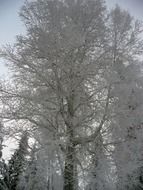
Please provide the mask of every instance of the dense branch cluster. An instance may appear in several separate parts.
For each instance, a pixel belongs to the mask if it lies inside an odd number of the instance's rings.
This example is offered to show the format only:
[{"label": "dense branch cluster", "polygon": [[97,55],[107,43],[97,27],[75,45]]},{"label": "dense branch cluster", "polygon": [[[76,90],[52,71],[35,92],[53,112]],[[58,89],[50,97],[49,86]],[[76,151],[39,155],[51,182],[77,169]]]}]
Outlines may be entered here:
[{"label": "dense branch cluster", "polygon": [[[25,36],[18,36],[14,46],[7,46],[1,51],[1,55],[5,60],[8,67],[11,73],[11,78],[6,82],[1,81],[0,92],[0,98],[1,104],[0,115],[4,124],[4,128],[10,128],[9,134],[11,135],[23,130],[28,132],[32,143],[28,146],[27,132],[26,136],[22,136],[21,143],[24,137],[25,149],[19,143],[19,148],[14,154],[8,164],[1,161],[2,168],[10,173],[9,180],[14,179],[11,186],[7,186],[8,190],[107,190],[139,190],[143,189],[143,156],[142,148],[143,138],[142,134],[143,130],[142,126],[143,122],[142,116],[143,110],[143,82],[141,57],[143,49],[143,41],[141,36],[142,28],[142,23],[133,19],[127,11],[122,10],[117,6],[108,13],[105,3],[101,0],[34,0],[32,1],[26,1],[21,10],[20,15],[25,25],[27,32]],[[0,184],[4,183],[6,178],[2,171]]]}]

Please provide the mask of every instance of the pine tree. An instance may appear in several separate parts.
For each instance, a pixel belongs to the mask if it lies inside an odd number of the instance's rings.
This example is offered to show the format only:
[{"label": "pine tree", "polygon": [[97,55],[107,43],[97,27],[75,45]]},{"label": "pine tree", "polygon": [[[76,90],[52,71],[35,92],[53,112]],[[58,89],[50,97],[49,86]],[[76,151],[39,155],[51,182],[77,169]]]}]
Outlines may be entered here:
[{"label": "pine tree", "polygon": [[5,178],[5,180],[9,187],[9,190],[16,190],[17,186],[19,182],[19,178],[22,173],[23,172],[26,160],[26,158],[25,158],[27,154],[28,142],[28,136],[27,132],[23,132],[25,133],[23,134],[19,143],[19,147],[18,148],[13,155],[9,161],[8,166],[8,178]]},{"label": "pine tree", "polygon": [[44,158],[39,156],[39,155],[42,150],[40,151],[37,150],[36,145],[34,145],[30,154],[30,158],[28,160],[25,171],[24,172],[20,179],[20,182],[17,189],[19,190],[23,189],[22,190],[47,190],[51,189],[47,187],[48,185],[48,179],[46,173],[47,175],[47,166],[48,166]]},{"label": "pine tree", "polygon": [[8,169],[8,165],[6,163],[4,159],[3,158],[0,162],[0,189],[3,190],[9,190],[9,182],[8,184],[9,180]]},{"label": "pine tree", "polygon": [[5,178],[9,179],[7,178],[8,176],[8,167],[5,161],[2,157],[3,143],[4,134],[3,131],[3,125],[0,121],[0,189],[3,190],[8,190],[8,187],[6,181],[5,183]]}]

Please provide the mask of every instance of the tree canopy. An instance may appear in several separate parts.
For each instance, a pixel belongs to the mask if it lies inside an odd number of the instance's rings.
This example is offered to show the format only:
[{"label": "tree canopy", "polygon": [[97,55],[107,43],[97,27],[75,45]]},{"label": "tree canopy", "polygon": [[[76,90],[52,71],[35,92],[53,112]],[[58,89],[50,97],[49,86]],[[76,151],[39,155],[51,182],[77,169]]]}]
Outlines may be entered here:
[{"label": "tree canopy", "polygon": [[[142,152],[141,148],[142,142],[142,111],[143,107],[142,102],[143,97],[142,68],[141,57],[143,49],[143,41],[141,36],[142,30],[142,23],[133,19],[128,12],[117,6],[109,12],[103,0],[34,0],[32,1],[26,1],[20,12],[20,16],[25,25],[27,32],[25,36],[18,36],[14,46],[6,46],[1,52],[11,73],[11,78],[7,83],[2,82],[0,90],[1,95],[0,98],[2,106],[0,115],[4,122],[10,122],[14,125],[16,130],[27,129],[36,143],[36,147],[32,148],[31,155],[31,162],[27,162],[27,170],[21,174],[21,183],[24,182],[26,190],[38,190],[40,181],[35,181],[42,179],[43,190],[76,190],[80,189],[89,190],[97,189],[98,190],[129,190],[142,188]],[[31,173],[32,169],[34,173],[34,182],[31,181]],[[29,176],[26,182],[25,176]],[[32,186],[35,182],[36,186]]]}]

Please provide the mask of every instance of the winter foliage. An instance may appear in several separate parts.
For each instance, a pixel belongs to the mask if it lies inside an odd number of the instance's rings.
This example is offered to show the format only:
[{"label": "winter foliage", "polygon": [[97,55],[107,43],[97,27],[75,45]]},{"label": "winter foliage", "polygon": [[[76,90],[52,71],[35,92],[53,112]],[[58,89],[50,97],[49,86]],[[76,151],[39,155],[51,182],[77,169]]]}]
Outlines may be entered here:
[{"label": "winter foliage", "polygon": [[8,163],[1,159],[0,166],[0,188],[7,190],[126,190],[143,190],[143,151],[142,147],[143,143],[143,86],[142,63],[143,42],[141,34],[142,32],[142,22],[132,18],[128,12],[117,6],[109,12],[106,7],[105,2],[101,0],[32,0],[25,2],[20,12],[20,16],[25,25],[27,32],[25,36],[18,36],[14,46],[7,45],[0,52],[5,61],[11,75],[9,81],[1,81],[0,92],[0,99],[1,105],[0,114],[3,126],[0,128],[0,150],[2,150],[3,137],[2,127],[6,131],[7,136],[15,136],[15,134],[22,134],[17,148]]}]

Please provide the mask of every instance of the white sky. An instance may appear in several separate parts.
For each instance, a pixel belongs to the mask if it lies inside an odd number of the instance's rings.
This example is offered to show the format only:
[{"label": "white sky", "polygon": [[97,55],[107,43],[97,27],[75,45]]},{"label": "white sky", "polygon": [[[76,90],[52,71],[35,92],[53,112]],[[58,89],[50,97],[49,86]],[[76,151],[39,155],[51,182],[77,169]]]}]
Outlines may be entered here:
[{"label": "white sky", "polygon": [[[15,36],[18,34],[22,34],[24,31],[24,27],[18,15],[18,13],[24,1],[25,0],[0,0],[0,48],[4,45],[9,43],[13,43],[15,40]],[[6,70],[2,61],[0,61],[0,75],[5,74],[6,74]]]},{"label": "white sky", "polygon": [[11,154],[14,152],[17,147],[17,141],[15,139],[11,138],[7,139],[9,140],[4,141],[5,148],[4,146],[2,153],[3,151],[3,153],[2,157],[6,160],[9,160],[11,158]]}]

